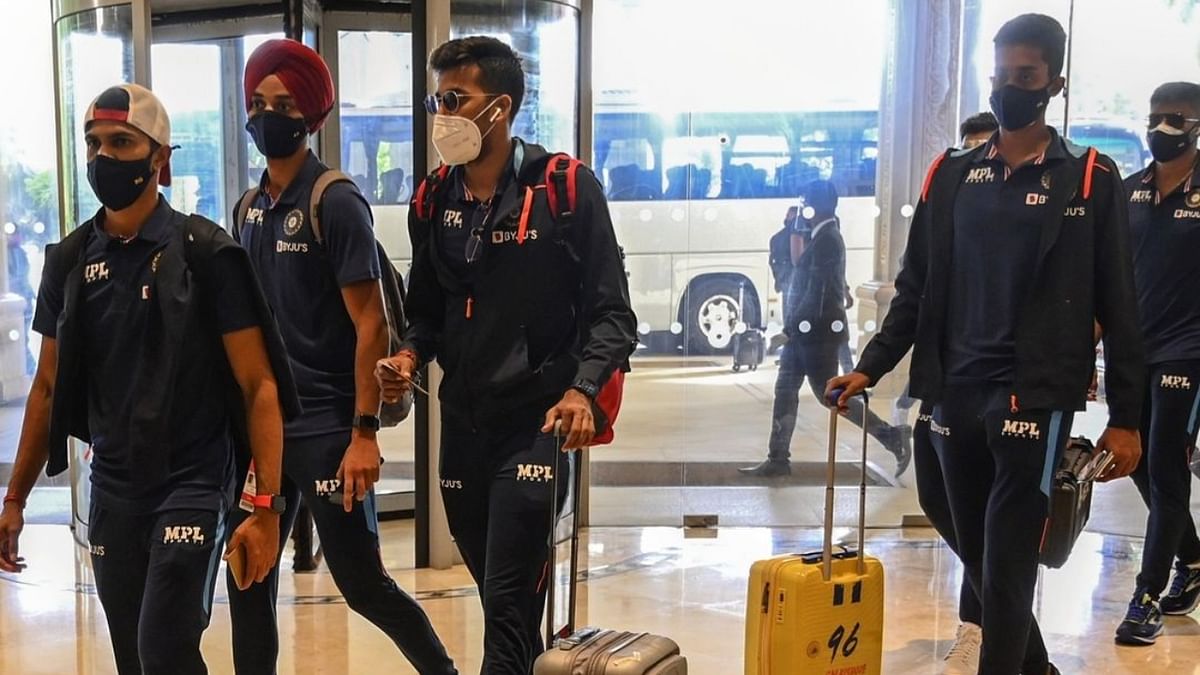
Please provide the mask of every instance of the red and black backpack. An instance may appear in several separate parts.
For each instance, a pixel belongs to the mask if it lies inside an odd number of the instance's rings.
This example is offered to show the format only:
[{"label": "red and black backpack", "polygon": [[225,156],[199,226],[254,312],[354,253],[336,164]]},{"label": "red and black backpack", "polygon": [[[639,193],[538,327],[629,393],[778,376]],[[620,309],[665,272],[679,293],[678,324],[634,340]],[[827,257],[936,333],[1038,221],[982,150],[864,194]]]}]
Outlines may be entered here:
[{"label": "red and black backpack", "polygon": [[[518,245],[524,245],[536,190],[545,190],[551,213],[561,232],[573,225],[577,204],[577,174],[582,162],[564,153],[553,154],[547,161],[542,183],[532,186],[524,186],[524,194],[516,238]],[[600,389],[594,401],[597,417],[597,434],[589,445],[596,446],[612,443],[614,436],[614,425],[618,416],[623,396],[623,389],[627,364],[623,364],[614,371]],[[421,182],[416,191],[411,207],[415,210],[418,221],[427,225],[432,222],[439,198],[450,174],[451,167],[442,165]]]}]

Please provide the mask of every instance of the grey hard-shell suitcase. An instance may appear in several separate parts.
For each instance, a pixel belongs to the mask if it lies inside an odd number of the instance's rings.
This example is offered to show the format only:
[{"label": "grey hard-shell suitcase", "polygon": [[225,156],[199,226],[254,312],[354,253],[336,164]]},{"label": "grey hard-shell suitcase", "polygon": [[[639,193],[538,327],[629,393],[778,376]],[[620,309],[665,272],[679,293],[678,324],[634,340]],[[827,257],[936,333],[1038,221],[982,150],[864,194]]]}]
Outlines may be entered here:
[{"label": "grey hard-shell suitcase", "polygon": [[[560,630],[554,630],[555,586],[554,579],[556,540],[558,517],[553,503],[551,509],[551,541],[549,558],[550,580],[548,586],[546,644],[551,646],[535,662],[533,675],[687,675],[687,663],[675,641],[667,637],[641,632],[629,632],[590,627],[575,630],[578,587],[579,511],[581,475],[577,462],[573,460],[571,475],[572,528],[570,538],[570,571],[567,624]],[[556,441],[561,444],[562,439],[556,426]],[[552,494],[558,494],[556,485]],[[556,471],[554,481],[559,479]]]}]

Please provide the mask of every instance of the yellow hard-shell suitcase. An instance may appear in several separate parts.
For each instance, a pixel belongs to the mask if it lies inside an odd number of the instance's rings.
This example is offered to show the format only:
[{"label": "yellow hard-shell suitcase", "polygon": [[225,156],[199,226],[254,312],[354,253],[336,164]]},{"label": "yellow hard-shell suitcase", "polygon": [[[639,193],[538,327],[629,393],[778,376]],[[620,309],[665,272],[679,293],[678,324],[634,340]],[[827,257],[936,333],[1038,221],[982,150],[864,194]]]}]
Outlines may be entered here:
[{"label": "yellow hard-shell suitcase", "polygon": [[865,524],[866,464],[867,435],[864,429],[862,467],[859,491],[858,549],[832,550],[832,522],[838,413],[833,409],[830,418],[823,550],[813,553],[784,555],[756,562],[751,569],[748,594],[745,651],[745,675],[881,675],[882,669],[884,602],[884,569],[878,559],[862,555]]}]

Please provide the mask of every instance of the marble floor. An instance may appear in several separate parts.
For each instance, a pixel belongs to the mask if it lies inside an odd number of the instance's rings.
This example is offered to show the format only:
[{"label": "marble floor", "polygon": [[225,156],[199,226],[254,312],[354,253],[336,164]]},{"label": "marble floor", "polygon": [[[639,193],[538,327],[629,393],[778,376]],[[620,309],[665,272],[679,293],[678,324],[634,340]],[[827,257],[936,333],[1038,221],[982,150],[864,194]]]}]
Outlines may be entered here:
[{"label": "marble floor", "polygon": [[[581,623],[663,633],[677,638],[690,662],[691,674],[734,675],[741,672],[746,573],[753,560],[777,553],[818,548],[820,532],[812,529],[725,528],[691,534],[672,528],[594,528],[585,534],[590,578],[583,590]],[[1110,638],[1129,596],[1141,547],[1140,539],[1084,533],[1067,568],[1043,572],[1036,608],[1054,658],[1064,673],[1200,674],[1200,615],[1169,619],[1166,634],[1154,648],[1118,648]],[[90,569],[66,527],[34,524],[28,527],[21,546],[30,568],[20,576],[0,575],[0,673],[25,675],[104,674],[114,673],[102,611],[91,588]],[[933,675],[955,632],[957,587],[961,573],[952,555],[925,529],[871,530],[867,550],[883,560],[888,578],[884,673]],[[285,561],[280,594],[281,674],[329,675],[413,672],[385,636],[346,609],[326,571],[294,575]],[[420,598],[463,673],[479,672],[481,623],[477,597],[464,568],[412,571],[412,522],[384,523],[384,559],[399,583]],[[205,636],[204,651],[212,673],[231,673],[228,612],[223,584],[219,585],[212,626]]]}]

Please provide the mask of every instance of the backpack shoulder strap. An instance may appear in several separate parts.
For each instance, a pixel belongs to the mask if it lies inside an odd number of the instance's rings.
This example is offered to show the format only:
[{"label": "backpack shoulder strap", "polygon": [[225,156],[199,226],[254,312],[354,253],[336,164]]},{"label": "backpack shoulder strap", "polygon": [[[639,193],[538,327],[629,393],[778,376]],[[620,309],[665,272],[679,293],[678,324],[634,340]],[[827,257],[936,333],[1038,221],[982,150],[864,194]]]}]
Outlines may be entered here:
[{"label": "backpack shoulder strap", "polygon": [[449,174],[451,167],[443,164],[433,171],[421,182],[416,191],[412,205],[416,212],[417,217],[421,220],[427,220],[432,217],[436,198],[440,192],[440,190]]},{"label": "backpack shoulder strap", "polygon": [[58,242],[47,246],[47,257],[54,256],[64,274],[64,279],[66,273],[79,262],[91,234],[86,230],[93,227],[92,221],[88,220]]},{"label": "backpack shoulder strap", "polygon": [[260,192],[260,188],[256,186],[243,193],[236,204],[234,221],[231,225],[230,231],[235,240],[241,242],[240,234],[241,228],[245,220],[252,205],[257,198]]},{"label": "backpack shoulder strap", "polygon": [[936,174],[941,165],[953,152],[953,150],[947,150],[936,158],[932,162],[928,170],[922,186],[921,195],[920,199],[923,202],[927,201]]},{"label": "backpack shoulder strap", "polygon": [[577,204],[577,178],[578,170],[583,164],[578,160],[564,153],[558,153],[550,157],[546,164],[544,183],[546,187],[548,202],[552,214],[557,221],[567,224],[572,223]]},{"label": "backpack shoulder strap", "polygon": [[1087,153],[1083,175],[1083,179],[1082,196],[1084,200],[1090,199],[1092,194],[1093,185],[1094,171],[1098,167],[1106,171],[1105,167],[1097,163],[1098,152],[1095,147],[1090,147]]},{"label": "backpack shoulder strap", "polygon": [[206,218],[197,214],[191,214],[186,217],[183,227],[184,249],[184,259],[189,268],[200,273],[204,273],[215,252],[217,232],[221,229],[219,225]]},{"label": "backpack shoulder strap", "polygon": [[1108,173],[1112,170],[1099,160],[1099,152],[1096,147],[1080,145],[1068,139],[1063,139],[1064,146],[1068,154],[1078,160],[1083,160],[1081,197],[1086,200],[1090,199],[1093,193],[1094,178],[1096,170]]},{"label": "backpack shoulder strap", "polygon": [[340,182],[348,182],[357,187],[350,176],[337,169],[328,169],[319,175],[312,188],[309,207],[310,221],[315,239],[318,245],[323,245],[323,235],[320,223],[320,206],[325,192],[332,184]]}]

